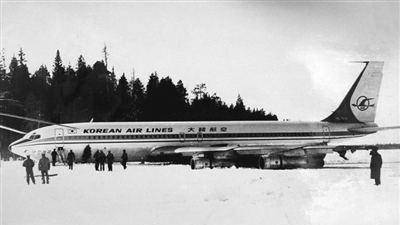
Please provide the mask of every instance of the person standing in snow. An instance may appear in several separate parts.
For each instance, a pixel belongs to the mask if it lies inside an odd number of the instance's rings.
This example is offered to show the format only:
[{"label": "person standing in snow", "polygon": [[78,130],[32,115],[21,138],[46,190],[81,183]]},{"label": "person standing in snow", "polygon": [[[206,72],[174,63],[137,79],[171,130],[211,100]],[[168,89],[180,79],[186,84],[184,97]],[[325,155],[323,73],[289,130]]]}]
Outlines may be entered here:
[{"label": "person standing in snow", "polygon": [[99,170],[100,156],[100,150],[97,150],[93,156],[95,161],[95,170],[97,171]]},{"label": "person standing in snow", "polygon": [[104,171],[105,170],[105,166],[106,156],[105,154],[101,149],[99,159],[100,167],[100,171]]},{"label": "person standing in snow", "polygon": [[121,157],[121,163],[124,169],[128,168],[127,167],[126,165],[127,163],[128,157],[125,149],[124,148],[123,153]]},{"label": "person standing in snow", "polygon": [[56,162],[57,157],[58,153],[57,155],[56,149],[53,149],[52,154],[51,152],[52,159],[52,163],[54,167]]},{"label": "person standing in snow", "polygon": [[89,145],[86,145],[83,151],[82,158],[82,163],[89,163],[91,159],[91,149]]},{"label": "person standing in snow", "polygon": [[33,172],[33,168],[35,163],[34,162],[31,158],[30,160],[30,155],[27,155],[27,159],[23,162],[23,167],[27,168],[26,169],[26,177],[28,185],[29,185],[29,181],[31,177],[31,179],[33,184],[35,184],[35,180]]},{"label": "person standing in snow", "polygon": [[373,148],[370,153],[371,157],[370,167],[371,171],[370,177],[371,179],[375,179],[375,185],[379,185],[381,184],[380,177],[381,172],[382,160],[381,155],[378,153],[377,148]]},{"label": "person standing in snow", "polygon": [[41,172],[42,178],[42,183],[45,184],[45,176],[46,178],[46,183],[49,184],[49,178],[48,171],[50,168],[50,160],[46,157],[44,153],[43,152],[42,157],[39,161],[38,166],[38,168]]},{"label": "person standing in snow", "polygon": [[73,164],[75,160],[75,155],[71,149],[67,156],[67,163],[69,167],[70,170],[73,170]]},{"label": "person standing in snow", "polygon": [[109,151],[108,152],[107,156],[106,159],[107,157],[108,171],[112,171],[112,166],[114,161],[114,157],[112,153]]},{"label": "person standing in snow", "polygon": [[57,149],[58,153],[59,158],[60,156],[60,160],[65,166],[65,156],[64,158],[65,154],[65,151],[63,147],[58,147],[58,151]]}]

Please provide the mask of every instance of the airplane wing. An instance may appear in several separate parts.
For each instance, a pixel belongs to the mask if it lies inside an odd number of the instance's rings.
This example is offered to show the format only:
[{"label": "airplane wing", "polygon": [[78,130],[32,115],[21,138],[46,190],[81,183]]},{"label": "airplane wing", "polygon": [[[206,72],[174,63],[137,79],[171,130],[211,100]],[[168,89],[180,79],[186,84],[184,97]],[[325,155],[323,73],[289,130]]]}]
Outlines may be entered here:
[{"label": "airplane wing", "polygon": [[239,146],[236,145],[232,145],[234,146],[229,146],[215,147],[211,146],[197,147],[193,146],[187,147],[181,147],[174,150],[175,153],[189,153],[187,154],[193,153],[212,152],[221,152],[233,150]]},{"label": "airplane wing", "polygon": [[27,133],[16,129],[15,129],[5,126],[0,125],[0,129],[8,130],[9,131],[20,134],[24,135]]},{"label": "airplane wing", "polygon": [[78,128],[66,125],[60,124],[55,123],[38,119],[31,118],[22,116],[12,115],[14,114],[4,113],[0,112],[0,116],[8,117],[13,118],[29,121],[42,123],[44,124],[55,125],[72,129],[78,129]]},{"label": "airplane wing", "polygon": [[336,152],[342,157],[346,159],[345,154],[349,149],[352,153],[357,150],[370,150],[377,147],[373,145],[327,145],[326,142],[322,142],[316,143],[314,142],[301,145],[238,145],[216,146],[187,146],[181,147],[177,146],[173,146],[157,148],[156,151],[161,152],[165,154],[172,153],[180,153],[183,155],[188,156],[196,154],[205,153],[234,151],[239,155],[273,155],[296,156],[300,156],[318,154],[326,154]]},{"label": "airplane wing", "polygon": [[343,159],[347,160],[345,155],[349,149],[352,152],[363,149],[363,150],[378,149],[378,146],[372,145],[329,145],[325,142],[314,143],[299,145],[231,145],[227,144],[223,146],[165,146],[154,148],[151,155],[154,159],[175,160],[178,162],[182,162],[186,159],[190,158],[190,165],[192,169],[210,168],[217,167],[230,167],[234,164],[237,168],[241,166],[248,167],[267,168],[271,169],[284,168],[323,168],[325,155],[329,153],[337,152]]},{"label": "airplane wing", "polygon": [[180,153],[183,155],[188,156],[196,154],[204,153],[209,152],[209,153],[216,152],[222,152],[233,151],[240,155],[261,155],[280,154],[278,153],[287,155],[288,154],[294,155],[300,154],[296,151],[300,151],[304,148],[308,146],[325,146],[324,142],[318,143],[312,143],[301,145],[237,145],[215,146],[192,146],[176,147],[174,150],[170,149],[168,153]]}]

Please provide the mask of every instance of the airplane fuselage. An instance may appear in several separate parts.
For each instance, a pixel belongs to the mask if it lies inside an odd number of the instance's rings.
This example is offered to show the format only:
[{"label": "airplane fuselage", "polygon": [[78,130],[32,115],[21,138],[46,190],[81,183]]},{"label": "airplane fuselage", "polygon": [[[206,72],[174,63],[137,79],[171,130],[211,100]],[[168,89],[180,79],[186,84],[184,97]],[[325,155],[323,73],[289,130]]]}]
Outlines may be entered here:
[{"label": "airplane fuselage", "polygon": [[276,145],[322,144],[341,139],[359,137],[366,134],[350,132],[351,128],[360,127],[360,123],[299,122],[253,121],[219,121],[215,122],[101,122],[64,124],[73,128],[55,125],[40,128],[30,132],[21,139],[16,141],[10,145],[11,151],[19,155],[30,155],[37,160],[43,152],[50,153],[53,149],[61,147],[67,152],[72,149],[79,161],[86,145],[90,145],[92,153],[97,150],[111,151],[114,155],[117,162],[119,160],[123,149],[127,150],[129,161],[140,161],[153,154],[156,149],[161,147],[165,148],[183,146],[212,146],[235,145],[239,146]]}]

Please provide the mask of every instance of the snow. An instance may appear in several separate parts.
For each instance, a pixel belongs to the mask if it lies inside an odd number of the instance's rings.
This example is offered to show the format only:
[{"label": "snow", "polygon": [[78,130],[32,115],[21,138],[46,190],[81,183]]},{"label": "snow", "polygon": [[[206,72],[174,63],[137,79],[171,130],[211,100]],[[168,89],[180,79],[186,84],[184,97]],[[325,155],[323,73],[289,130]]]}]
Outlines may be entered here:
[{"label": "snow", "polygon": [[[400,150],[381,151],[384,162],[382,170],[382,186],[375,186],[373,180],[369,179],[369,156],[367,151],[358,151],[347,156],[351,159],[346,163],[336,155],[329,155],[327,159],[328,163],[325,169],[267,170],[249,169],[245,168],[190,170],[189,166],[179,165],[142,165],[134,163],[129,164],[127,170],[123,170],[121,164],[115,164],[113,172],[102,172],[94,171],[93,165],[76,165],[73,171],[61,165],[51,168],[50,173],[59,175],[50,178],[50,185],[41,184],[41,178],[36,176],[36,185],[27,185],[22,161],[1,163],[1,225],[85,224],[197,224],[217,225],[248,224],[323,224],[380,225],[399,224],[399,205]],[[39,174],[35,165],[35,175]]]}]

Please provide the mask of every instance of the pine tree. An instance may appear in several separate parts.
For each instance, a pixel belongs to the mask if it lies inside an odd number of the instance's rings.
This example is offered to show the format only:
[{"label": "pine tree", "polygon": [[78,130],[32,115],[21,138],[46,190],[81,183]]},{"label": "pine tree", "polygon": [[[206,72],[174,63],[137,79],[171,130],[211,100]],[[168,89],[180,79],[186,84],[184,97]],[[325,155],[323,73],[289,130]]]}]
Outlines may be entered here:
[{"label": "pine tree", "polygon": [[157,114],[155,115],[158,120],[167,121],[169,121],[178,120],[179,118],[178,112],[179,108],[179,96],[177,90],[177,89],[171,78],[167,76],[167,77],[161,79],[159,84],[158,91],[157,99],[155,99],[155,102],[157,102]]},{"label": "pine tree", "polygon": [[18,59],[19,65],[24,65],[26,63],[25,54],[22,49],[21,47],[18,53],[19,61]]},{"label": "pine tree", "polygon": [[192,91],[192,92],[195,96],[196,99],[200,98],[204,97],[203,96],[206,92],[206,85],[203,83],[199,84],[197,84],[193,90]]},{"label": "pine tree", "polygon": [[27,67],[24,63],[26,62],[25,57],[24,59],[25,54],[21,48],[19,52],[20,61],[18,61],[14,56],[12,59],[10,65],[10,75],[9,73],[10,81],[10,90],[13,96],[17,99],[21,101],[24,101],[27,96],[29,92],[30,86],[30,75]]},{"label": "pine tree", "polygon": [[146,93],[147,97],[151,97],[156,94],[156,91],[159,85],[159,79],[156,71],[150,75],[149,80],[146,87]]},{"label": "pine tree", "polygon": [[240,120],[247,119],[246,113],[246,109],[242,99],[240,95],[238,95],[235,106],[234,107],[233,112],[235,116],[235,120]]},{"label": "pine tree", "polygon": [[7,75],[6,66],[6,62],[5,58],[4,47],[1,52],[0,61],[0,94],[10,90],[10,78],[8,73]]},{"label": "pine tree", "polygon": [[187,112],[189,105],[188,99],[187,98],[188,94],[186,89],[184,86],[182,81],[180,80],[179,80],[176,85],[177,97],[177,110],[176,108],[178,118],[176,119],[179,120],[186,120],[187,116]]},{"label": "pine tree", "polygon": [[141,81],[137,78],[138,79],[132,79],[130,82],[130,88],[131,92],[132,104],[131,108],[132,120],[136,121],[140,121],[144,119],[143,116],[144,105],[145,99],[145,92],[144,87]]},{"label": "pine tree", "polygon": [[38,103],[40,106],[38,111],[44,119],[45,118],[50,118],[52,113],[51,113],[53,108],[50,101],[51,100],[49,96],[51,95],[50,84],[50,74],[45,65],[41,65],[39,69],[33,74],[31,78],[32,86],[32,92],[34,96],[30,97],[33,98],[38,101]]},{"label": "pine tree", "polygon": [[59,50],[57,50],[56,53],[56,55],[53,66],[53,75],[52,80],[54,85],[59,85],[63,83],[66,79],[65,73],[65,69],[62,63],[62,62]]},{"label": "pine tree", "polygon": [[147,121],[158,120],[157,118],[159,107],[158,103],[159,97],[158,99],[159,93],[158,95],[159,79],[157,73],[155,72],[150,75],[149,80],[146,86],[146,96],[144,104],[143,113],[143,119]]},{"label": "pine tree", "polygon": [[53,113],[51,117],[52,120],[58,123],[64,122],[63,114],[64,110],[64,93],[63,86],[66,79],[65,69],[63,65],[62,66],[62,62],[59,50],[57,50],[53,65],[52,77],[51,82],[51,93],[52,93],[50,101],[54,108]]},{"label": "pine tree", "polygon": [[118,99],[118,105],[113,117],[114,120],[124,121],[128,121],[132,119],[131,110],[132,100],[131,102],[131,97],[128,83],[126,79],[125,74],[123,74],[119,80],[116,90],[116,94]]},{"label": "pine tree", "polygon": [[109,54],[107,50],[107,45],[106,47],[105,43],[102,51],[104,56],[104,63],[107,70],[108,67],[108,58]]},{"label": "pine tree", "polygon": [[50,86],[50,74],[45,65],[41,65],[39,69],[33,74],[31,78],[32,82],[32,90],[36,97],[37,96],[40,100],[44,100],[48,98]]},{"label": "pine tree", "polygon": [[88,73],[88,68],[87,68],[85,60],[83,56],[81,54],[78,58],[77,65],[76,73],[77,77],[80,82],[80,83],[87,77]]},{"label": "pine tree", "polygon": [[73,101],[73,100],[76,96],[77,82],[78,82],[76,73],[73,68],[69,65],[66,69],[65,74],[65,81],[63,84],[63,92],[64,96],[63,96],[65,104],[68,104]]},{"label": "pine tree", "polygon": [[113,89],[113,84],[110,78],[110,73],[107,69],[103,61],[98,61],[93,65],[93,69],[89,75],[88,79],[88,83],[91,87],[90,88],[93,96],[91,106],[92,117],[96,119],[96,121],[107,121],[112,118],[117,108],[117,99],[114,88]]},{"label": "pine tree", "polygon": [[117,86],[117,81],[114,69],[114,67],[112,67],[112,70],[110,74],[110,78],[112,85],[112,86],[114,90]]},{"label": "pine tree", "polygon": [[128,103],[126,102],[130,100],[129,89],[129,88],[127,80],[125,76],[125,74],[123,74],[119,80],[116,91],[116,93],[123,103]]}]

